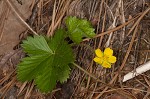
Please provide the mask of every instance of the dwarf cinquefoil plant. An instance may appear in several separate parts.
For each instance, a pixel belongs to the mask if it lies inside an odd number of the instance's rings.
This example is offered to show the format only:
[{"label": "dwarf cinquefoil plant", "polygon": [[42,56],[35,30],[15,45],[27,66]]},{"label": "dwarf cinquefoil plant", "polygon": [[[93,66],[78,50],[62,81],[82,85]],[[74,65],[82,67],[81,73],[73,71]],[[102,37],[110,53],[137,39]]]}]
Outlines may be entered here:
[{"label": "dwarf cinquefoil plant", "polygon": [[27,57],[23,58],[17,67],[17,79],[22,82],[34,80],[34,81],[37,86],[41,91],[46,93],[53,90],[53,88],[55,88],[56,83],[59,82],[63,83],[65,81],[69,78],[70,70],[69,64],[74,62],[75,58],[71,47],[65,39],[66,37],[70,37],[70,38],[73,42],[78,44],[79,43],[81,42],[83,37],[91,37],[95,36],[94,30],[91,25],[89,21],[82,19],[78,19],[75,17],[68,17],[66,20],[66,27],[67,27],[66,31],[62,29],[58,29],[53,37],[48,38],[41,35],[38,36],[28,37],[27,36],[27,40],[24,40],[22,45],[24,52],[28,53],[27,54]]}]

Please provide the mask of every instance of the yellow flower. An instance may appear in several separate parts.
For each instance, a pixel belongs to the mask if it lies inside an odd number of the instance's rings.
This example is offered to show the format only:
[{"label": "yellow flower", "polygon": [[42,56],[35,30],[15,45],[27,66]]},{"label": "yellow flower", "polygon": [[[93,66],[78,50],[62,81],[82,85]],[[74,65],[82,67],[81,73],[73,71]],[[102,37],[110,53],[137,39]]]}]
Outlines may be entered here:
[{"label": "yellow flower", "polygon": [[106,68],[111,68],[111,64],[116,62],[116,58],[117,57],[113,56],[113,50],[109,48],[106,48],[103,53],[100,49],[96,49],[95,52],[96,56],[93,60],[97,63],[101,65]]}]

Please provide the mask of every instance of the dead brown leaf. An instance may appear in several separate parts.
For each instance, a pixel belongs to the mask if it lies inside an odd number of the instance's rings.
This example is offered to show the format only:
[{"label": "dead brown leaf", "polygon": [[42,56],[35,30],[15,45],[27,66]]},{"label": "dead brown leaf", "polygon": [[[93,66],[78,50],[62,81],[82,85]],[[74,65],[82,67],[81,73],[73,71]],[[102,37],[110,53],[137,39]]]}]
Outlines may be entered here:
[{"label": "dead brown leaf", "polygon": [[[4,1],[6,0],[1,0],[0,3],[0,55],[1,55],[8,52],[12,51],[15,46],[20,42],[19,37],[19,36],[22,32],[26,30],[26,27],[25,26],[16,15],[10,8],[8,4]],[[17,2],[17,0],[14,0],[11,2],[14,7],[16,10],[24,20],[28,19],[32,12],[31,11],[30,7],[32,3],[32,0],[25,0],[21,1],[22,3]]]}]

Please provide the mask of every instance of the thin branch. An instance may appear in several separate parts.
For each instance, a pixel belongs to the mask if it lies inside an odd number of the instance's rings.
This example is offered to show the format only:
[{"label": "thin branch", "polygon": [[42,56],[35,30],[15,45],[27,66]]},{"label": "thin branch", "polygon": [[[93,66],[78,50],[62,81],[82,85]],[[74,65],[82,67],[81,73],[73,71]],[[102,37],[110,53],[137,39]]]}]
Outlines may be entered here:
[{"label": "thin branch", "polygon": [[132,71],[125,75],[123,81],[124,82],[133,78],[149,70],[150,70],[150,61],[142,65],[135,69],[137,70],[133,71]]}]

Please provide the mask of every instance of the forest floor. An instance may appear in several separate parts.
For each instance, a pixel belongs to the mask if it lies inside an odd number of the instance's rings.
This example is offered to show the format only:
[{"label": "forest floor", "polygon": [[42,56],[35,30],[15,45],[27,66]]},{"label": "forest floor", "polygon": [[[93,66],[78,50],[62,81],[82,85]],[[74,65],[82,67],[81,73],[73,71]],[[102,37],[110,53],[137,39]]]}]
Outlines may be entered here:
[{"label": "forest floor", "polygon": [[[150,99],[150,70],[140,75],[125,82],[122,81],[125,74],[134,70],[141,65],[149,61],[150,61],[150,0],[0,0],[0,98],[5,99]],[[26,82],[22,83],[16,80],[16,69],[17,65],[20,61],[25,55],[20,45],[22,40],[26,39],[28,35],[34,35],[34,33],[43,34],[48,36],[52,36],[57,28],[61,27],[65,27],[64,22],[67,16],[75,16],[82,19],[86,19],[90,21],[95,29],[96,37],[87,41],[84,41],[77,46],[73,48],[76,54],[76,63],[93,75],[100,79],[103,83],[96,80],[79,69],[77,68],[73,68],[70,75],[69,79],[63,84],[58,83],[56,87],[52,92],[48,94],[44,94],[39,91],[35,86],[34,82]],[[87,46],[91,48],[93,51],[99,47],[103,51],[106,47],[110,47],[114,50],[114,54],[117,58],[117,62],[109,69],[103,68],[99,65],[94,62],[93,59],[95,56],[94,52],[91,52]],[[108,85],[114,86],[112,87],[106,85]]]}]

